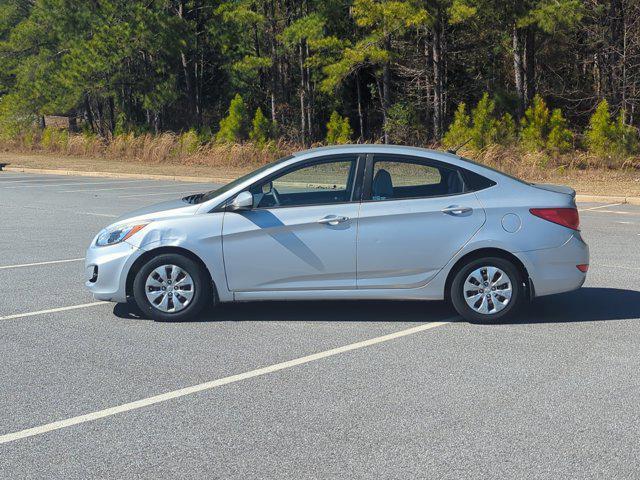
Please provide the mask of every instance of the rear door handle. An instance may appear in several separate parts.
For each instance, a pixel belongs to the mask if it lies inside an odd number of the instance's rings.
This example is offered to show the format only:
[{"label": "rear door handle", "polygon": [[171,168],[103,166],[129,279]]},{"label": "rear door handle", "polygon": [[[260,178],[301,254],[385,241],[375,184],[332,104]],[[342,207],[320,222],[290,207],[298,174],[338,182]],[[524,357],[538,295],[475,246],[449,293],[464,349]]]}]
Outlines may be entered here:
[{"label": "rear door handle", "polygon": [[317,222],[321,224],[325,224],[334,226],[347,221],[349,220],[349,217],[344,216],[328,215],[318,220]]},{"label": "rear door handle", "polygon": [[456,205],[452,205],[452,206],[447,207],[442,210],[443,213],[450,215],[458,216],[470,213],[474,210],[470,207],[465,207]]}]

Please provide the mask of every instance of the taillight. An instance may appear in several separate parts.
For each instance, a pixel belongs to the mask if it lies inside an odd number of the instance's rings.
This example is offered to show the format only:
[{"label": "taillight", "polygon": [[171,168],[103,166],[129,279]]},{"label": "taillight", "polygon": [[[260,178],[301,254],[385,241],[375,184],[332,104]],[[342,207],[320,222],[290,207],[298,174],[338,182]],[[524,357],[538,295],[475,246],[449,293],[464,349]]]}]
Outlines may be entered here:
[{"label": "taillight", "polygon": [[588,273],[587,272],[589,268],[589,264],[580,264],[576,265],[577,269],[584,273]]},{"label": "taillight", "polygon": [[555,223],[574,230],[579,230],[579,216],[577,208],[533,208],[529,211],[534,215],[545,220]]}]

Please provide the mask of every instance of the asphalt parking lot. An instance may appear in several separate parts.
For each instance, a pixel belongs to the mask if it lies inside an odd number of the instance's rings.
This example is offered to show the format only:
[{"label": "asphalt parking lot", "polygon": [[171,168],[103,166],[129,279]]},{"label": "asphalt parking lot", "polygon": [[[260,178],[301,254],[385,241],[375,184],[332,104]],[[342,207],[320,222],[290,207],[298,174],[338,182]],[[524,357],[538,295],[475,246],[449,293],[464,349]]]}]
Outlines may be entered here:
[{"label": "asphalt parking lot", "polygon": [[591,267],[586,285],[576,292],[537,299],[522,317],[512,323],[484,326],[461,322],[444,302],[286,302],[226,305],[189,324],[160,324],[141,318],[129,306],[95,302],[83,287],[83,254],[94,234],[121,214],[147,204],[209,189],[213,185],[159,181],[1,173],[0,178],[0,478],[157,478],[162,477],[275,478],[639,478],[640,469],[640,206],[580,204],[583,235],[591,248]]}]

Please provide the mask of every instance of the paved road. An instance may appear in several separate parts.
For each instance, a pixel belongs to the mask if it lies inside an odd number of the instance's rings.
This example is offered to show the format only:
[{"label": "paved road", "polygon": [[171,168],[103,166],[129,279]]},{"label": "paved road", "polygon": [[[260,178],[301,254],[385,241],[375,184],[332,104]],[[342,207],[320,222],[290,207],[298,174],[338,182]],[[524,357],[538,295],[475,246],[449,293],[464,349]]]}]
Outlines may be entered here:
[{"label": "paved road", "polygon": [[[0,444],[0,478],[157,478],[161,477],[266,478],[638,478],[640,466],[640,208],[622,205],[581,204],[584,236],[592,248],[592,265],[586,286],[578,292],[539,299],[518,322],[488,327],[460,322],[443,303],[391,302],[266,303],[225,306],[189,324],[160,324],[141,319],[127,306],[104,304],[27,316],[34,312],[87,304],[94,300],[83,289],[82,255],[92,235],[119,215],[139,206],[212,187],[202,184],[0,173],[0,318],[0,340],[0,436],[35,428],[35,435]],[[123,404],[126,411],[46,432],[53,422],[90,414],[98,417]],[[149,398],[195,385],[201,390],[154,404]],[[450,322],[434,328],[424,327],[438,321]],[[222,378],[224,385],[206,383]],[[298,365],[284,364],[302,358]]]}]

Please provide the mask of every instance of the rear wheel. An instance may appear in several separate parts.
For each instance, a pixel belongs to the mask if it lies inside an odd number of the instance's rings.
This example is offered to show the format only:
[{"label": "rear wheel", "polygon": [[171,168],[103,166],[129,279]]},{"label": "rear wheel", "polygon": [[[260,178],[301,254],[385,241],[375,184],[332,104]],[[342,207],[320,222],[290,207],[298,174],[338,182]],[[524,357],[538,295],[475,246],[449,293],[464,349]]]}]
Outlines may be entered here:
[{"label": "rear wheel", "polygon": [[191,319],[201,312],[203,308],[211,302],[212,288],[207,274],[201,265],[189,258],[179,254],[163,254],[151,259],[140,268],[135,277],[133,285],[134,299],[141,310],[148,316],[157,321],[183,321]]},{"label": "rear wheel", "polygon": [[491,323],[516,314],[524,297],[523,281],[517,267],[511,262],[505,259],[497,257],[487,257],[473,260],[468,263],[459,270],[454,277],[450,290],[451,300],[456,311],[468,321],[476,323]]}]

